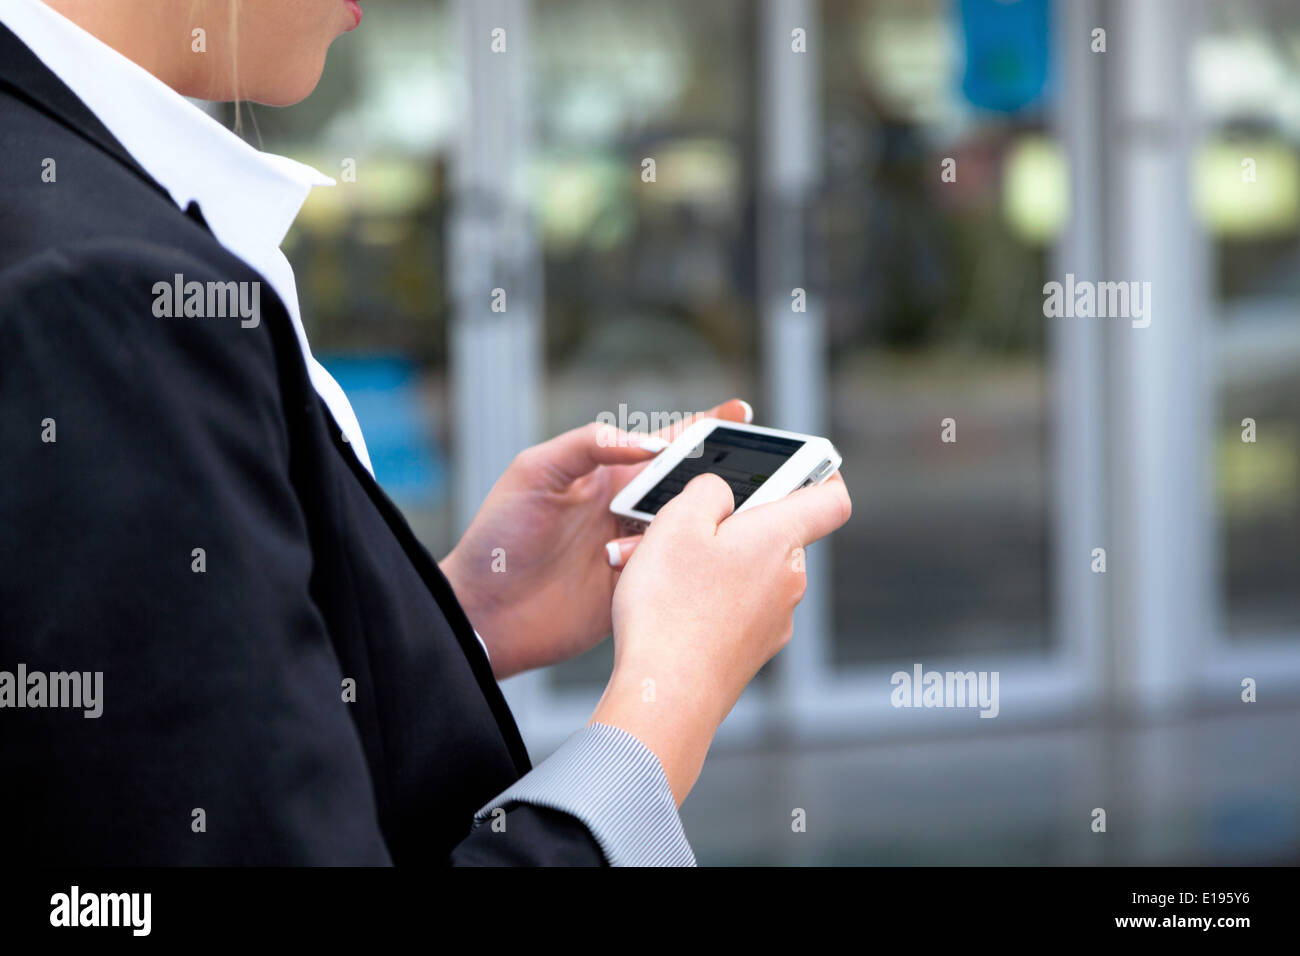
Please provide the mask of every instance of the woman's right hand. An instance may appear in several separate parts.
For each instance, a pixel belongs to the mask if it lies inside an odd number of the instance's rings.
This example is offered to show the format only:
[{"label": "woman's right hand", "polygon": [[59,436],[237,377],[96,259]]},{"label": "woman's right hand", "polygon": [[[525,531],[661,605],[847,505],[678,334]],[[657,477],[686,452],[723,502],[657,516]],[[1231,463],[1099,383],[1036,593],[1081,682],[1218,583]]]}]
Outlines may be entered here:
[{"label": "woman's right hand", "polygon": [[792,638],[794,609],[805,592],[804,548],[847,522],[852,506],[841,476],[731,517],[735,502],[730,488],[720,476],[706,473],[690,481],[679,495],[661,509],[623,568],[613,599],[615,669],[590,722],[617,726],[634,735],[659,758],[679,806],[696,781],[714,733],[758,670]]}]

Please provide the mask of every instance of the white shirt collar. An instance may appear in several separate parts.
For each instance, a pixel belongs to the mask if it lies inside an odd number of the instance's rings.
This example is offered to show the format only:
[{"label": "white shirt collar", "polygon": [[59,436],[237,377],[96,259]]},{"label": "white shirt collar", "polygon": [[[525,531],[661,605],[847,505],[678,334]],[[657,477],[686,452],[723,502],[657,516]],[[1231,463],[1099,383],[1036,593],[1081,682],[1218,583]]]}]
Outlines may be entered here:
[{"label": "white shirt collar", "polygon": [[95,115],[149,175],[166,188],[181,209],[196,200],[213,234],[226,248],[247,261],[257,262],[280,245],[314,185],[335,185],[334,180],[303,163],[255,149],[153,75],[38,0],[6,0],[2,20],[45,65],[54,72]]}]

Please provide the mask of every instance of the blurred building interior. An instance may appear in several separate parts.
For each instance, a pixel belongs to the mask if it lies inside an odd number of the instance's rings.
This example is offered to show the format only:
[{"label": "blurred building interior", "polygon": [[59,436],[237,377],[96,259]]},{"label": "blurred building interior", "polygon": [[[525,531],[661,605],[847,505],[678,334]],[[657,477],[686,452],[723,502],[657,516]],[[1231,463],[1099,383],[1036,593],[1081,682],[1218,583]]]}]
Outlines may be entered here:
[{"label": "blurred building interior", "polygon": [[[829,435],[841,451],[855,509],[851,524],[809,553],[810,587],[791,644],[756,680],[724,727],[683,817],[701,862],[775,864],[1269,863],[1300,859],[1300,97],[1300,5],[1275,0],[392,0],[367,5],[365,28],[335,45],[318,93],[288,110],[243,107],[242,130],[258,146],[309,162],[340,182],[314,192],[287,242],[313,347],[353,400],[379,477],[436,557],[445,555],[496,477],[522,447],[619,408],[688,412],[737,395],[753,402],[759,423]],[[609,643],[567,666],[507,681],[506,692],[537,757],[587,721],[613,657]],[[1000,672],[1000,715],[891,707],[891,673],[926,669]],[[1044,316],[1043,285],[1066,276],[1152,283],[1152,323]],[[1096,807],[1107,808],[1107,833],[1090,828]],[[807,810],[807,832],[791,830],[794,809]],[[494,313],[492,289],[506,290],[508,308]],[[958,440],[940,440],[950,417]]]}]

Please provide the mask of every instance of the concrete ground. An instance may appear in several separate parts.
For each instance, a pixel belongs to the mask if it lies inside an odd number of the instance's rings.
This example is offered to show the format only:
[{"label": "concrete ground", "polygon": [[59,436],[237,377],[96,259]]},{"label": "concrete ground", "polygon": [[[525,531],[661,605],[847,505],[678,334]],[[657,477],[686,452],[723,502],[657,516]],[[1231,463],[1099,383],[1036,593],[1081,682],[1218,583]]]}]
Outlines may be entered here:
[{"label": "concrete ground", "polygon": [[[700,865],[1050,865],[1275,864],[1300,860],[1300,708],[1265,710],[1256,705],[1144,727],[1063,727],[1039,732],[828,747],[781,748],[711,753],[700,781],[681,812]],[[1094,809],[1106,810],[1106,833],[1093,833]],[[792,830],[795,809],[805,810],[806,832]]]}]

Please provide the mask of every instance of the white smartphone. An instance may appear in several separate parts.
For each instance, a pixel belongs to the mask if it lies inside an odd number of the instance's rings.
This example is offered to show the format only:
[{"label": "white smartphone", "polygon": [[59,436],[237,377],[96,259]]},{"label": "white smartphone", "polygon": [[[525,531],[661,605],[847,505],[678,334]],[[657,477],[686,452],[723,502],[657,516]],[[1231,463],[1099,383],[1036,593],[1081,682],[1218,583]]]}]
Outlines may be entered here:
[{"label": "white smartphone", "polygon": [[705,471],[720,475],[731,486],[735,501],[735,513],[781,498],[798,488],[822,483],[838,470],[843,460],[839,452],[827,438],[711,418],[694,421],[614,498],[610,507],[628,535],[644,531],[660,508],[680,492],[691,479]]}]

